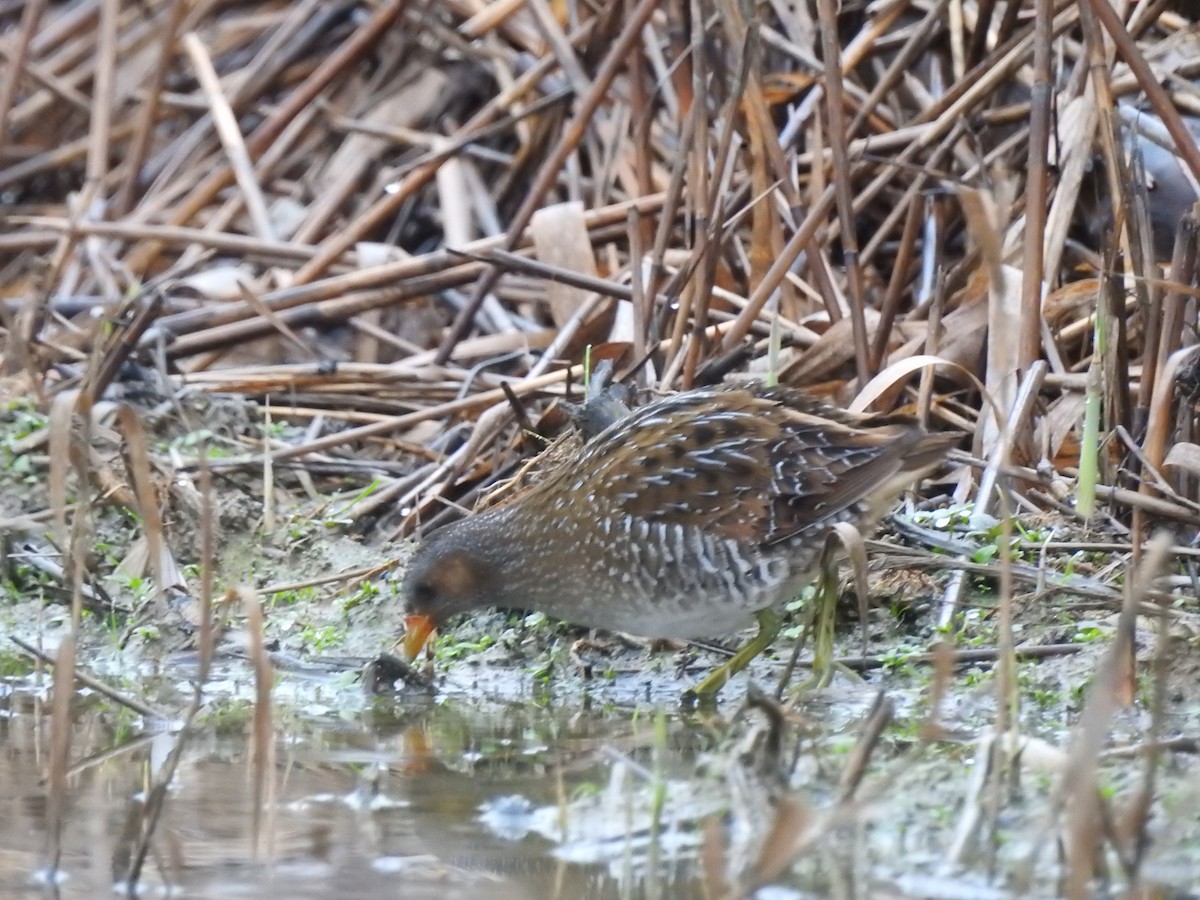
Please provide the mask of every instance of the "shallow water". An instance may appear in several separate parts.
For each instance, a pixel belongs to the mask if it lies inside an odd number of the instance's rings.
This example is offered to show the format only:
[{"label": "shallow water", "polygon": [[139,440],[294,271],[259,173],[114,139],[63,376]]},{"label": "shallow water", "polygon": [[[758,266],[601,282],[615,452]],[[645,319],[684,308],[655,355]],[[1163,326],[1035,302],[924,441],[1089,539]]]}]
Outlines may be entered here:
[{"label": "shallow water", "polygon": [[[369,701],[351,687],[285,678],[277,690],[297,706],[276,722],[275,803],[265,802],[256,840],[247,715],[200,726],[191,733],[166,803],[141,883],[143,896],[171,891],[181,896],[378,897],[542,897],[703,896],[696,869],[697,821],[717,807],[691,789],[679,792],[693,808],[668,810],[663,818],[681,821],[651,836],[651,808],[642,801],[656,782],[673,792],[671,775],[690,771],[706,739],[704,727],[674,719],[662,729],[651,710],[569,708],[546,702]],[[70,778],[57,886],[46,885],[47,841],[50,825],[43,775],[49,738],[48,691],[33,678],[9,680],[0,690],[0,894],[70,898],[109,895],[124,877],[148,779],[178,737],[85,690],[74,704]]]},{"label": "shallow water", "polygon": [[[850,819],[820,821],[832,809],[878,684],[842,679],[789,708],[781,752],[770,754],[763,714],[737,715],[739,703],[726,703],[718,716],[685,715],[676,704],[683,681],[661,671],[588,683],[566,678],[553,686],[512,667],[453,667],[442,673],[438,695],[368,698],[352,673],[279,673],[273,692],[274,765],[259,776],[251,763],[252,675],[244,662],[227,660],[208,683],[206,711],[188,735],[140,881],[139,896],[347,898],[682,898],[724,896],[726,877],[751,871],[779,810],[791,803],[793,835],[818,822],[822,838],[773,874],[755,900],[813,897],[1001,897],[1040,843],[1031,896],[1056,895],[1059,832],[1047,826],[1054,781],[1025,759],[1020,791],[1005,794],[993,862],[979,850],[963,865],[946,865],[980,756],[971,738],[922,745],[910,737],[926,712],[921,691],[889,687],[897,718],[871,757],[870,771]],[[53,817],[45,784],[50,730],[48,677],[32,674],[0,680],[0,897],[88,898],[122,893],[143,815],[145,792],[180,735],[83,687],[73,697],[70,769],[56,877],[47,874]],[[1194,758],[1185,752],[1165,767],[1149,868],[1158,883],[1182,889],[1200,873]],[[125,672],[112,660],[90,660],[104,681],[134,685],[140,699],[162,710],[183,711],[191,698],[191,660]],[[965,736],[985,734],[992,714],[966,691],[956,694],[948,724]],[[1139,778],[1140,765],[1117,762],[1104,782],[1127,795]],[[1136,739],[1145,726],[1134,713],[1114,721],[1121,740]],[[1192,717],[1166,723],[1188,734]],[[770,774],[789,767],[786,790]]]}]

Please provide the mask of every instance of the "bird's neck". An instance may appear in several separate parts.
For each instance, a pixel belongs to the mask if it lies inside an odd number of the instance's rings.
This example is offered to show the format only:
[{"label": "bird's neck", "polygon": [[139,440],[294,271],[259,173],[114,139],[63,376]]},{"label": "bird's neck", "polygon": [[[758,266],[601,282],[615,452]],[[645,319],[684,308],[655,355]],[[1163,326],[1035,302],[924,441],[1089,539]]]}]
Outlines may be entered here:
[{"label": "bird's neck", "polygon": [[464,549],[491,568],[499,572],[507,572],[520,564],[520,549],[509,531],[510,506],[502,506],[476,515],[464,520],[458,524],[456,538]]}]

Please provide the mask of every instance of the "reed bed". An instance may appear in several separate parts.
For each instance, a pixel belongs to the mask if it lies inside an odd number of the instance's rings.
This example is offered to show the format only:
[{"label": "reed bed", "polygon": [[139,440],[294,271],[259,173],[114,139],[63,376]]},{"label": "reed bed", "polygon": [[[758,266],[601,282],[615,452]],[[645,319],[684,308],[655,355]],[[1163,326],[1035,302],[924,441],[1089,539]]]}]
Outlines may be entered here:
[{"label": "reed bed", "polygon": [[[866,407],[907,407],[975,433],[975,456],[996,466],[1001,449],[1036,472],[1017,483],[1023,504],[1070,513],[1061,479],[1094,464],[1105,514],[1130,521],[1137,547],[1151,515],[1198,521],[1184,483],[1197,467],[1187,428],[1195,389],[1195,220],[1180,215],[1200,165],[1183,113],[1194,108],[1195,29],[1160,3],[1139,3],[1123,21],[1094,4],[889,3],[861,10],[763,7],[752,20],[735,3],[547,4],[422,3],[251,5],[85,2],[9,13],[0,172],[7,226],[0,238],[6,367],[12,388],[45,404],[67,389],[94,403],[130,379],[164,395],[186,391],[270,398],[275,419],[315,424],[308,440],[270,449],[274,462],[386,456],[402,466],[351,514],[394,519],[388,533],[408,536],[518,463],[517,422],[539,422],[549,400],[580,394],[584,362],[606,359],[644,392],[685,388],[751,372]],[[1178,154],[1172,181],[1138,174],[1140,122],[1152,120]],[[988,507],[996,496],[964,478],[957,497]]]},{"label": "reed bed", "polygon": [[[50,485],[47,510],[5,510],[7,527],[48,530],[64,551],[75,619],[95,598],[84,572],[90,504],[113,503],[139,512],[148,566],[161,592],[181,584],[160,508],[199,500],[199,480],[260,472],[268,527],[274,490],[337,484],[342,522],[388,541],[413,535],[478,502],[569,425],[564,410],[602,360],[642,395],[751,376],[797,385],[855,409],[910,410],[931,424],[967,431],[946,501],[1000,524],[1000,623],[997,735],[1011,731],[1014,583],[1039,578],[1010,565],[1014,513],[1069,522],[1067,541],[1106,545],[1120,564],[1091,596],[1127,618],[1073,743],[1055,808],[1073,823],[1068,892],[1081,896],[1091,872],[1087,847],[1124,838],[1094,832],[1095,768],[1139,612],[1167,619],[1190,582],[1156,575],[1186,572],[1200,519],[1197,321],[1197,94],[1200,36],[1184,5],[1145,0],[1115,8],[1103,0],[901,0],[854,6],[694,0],[215,3],[33,0],[0,8],[0,189],[4,226],[0,238],[1,398],[40,410],[49,424],[10,450],[36,458]],[[288,430],[232,439],[221,459],[163,451],[145,433],[203,398],[245,397]],[[953,547],[938,622],[952,626],[972,559]],[[810,832],[775,836],[758,875],[777,872],[809,844]],[[67,764],[65,700],[58,700],[50,787],[61,799]],[[74,683],[74,646],[63,644],[57,663],[63,686]],[[1116,576],[1144,555],[1133,591],[1115,588]],[[267,712],[255,743],[261,767],[270,761]],[[1133,840],[1118,855],[1133,873],[1140,858]]]}]

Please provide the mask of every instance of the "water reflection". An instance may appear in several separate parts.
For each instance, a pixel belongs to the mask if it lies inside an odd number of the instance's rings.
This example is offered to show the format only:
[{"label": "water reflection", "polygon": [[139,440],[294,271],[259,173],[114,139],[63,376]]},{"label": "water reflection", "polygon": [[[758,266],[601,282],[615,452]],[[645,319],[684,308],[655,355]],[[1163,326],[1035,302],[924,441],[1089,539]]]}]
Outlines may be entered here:
[{"label": "water reflection", "polygon": [[[511,674],[457,684],[449,675],[436,697],[372,700],[348,676],[281,674],[274,691],[275,762],[270,806],[259,811],[250,759],[251,677],[241,663],[215,673],[204,720],[190,734],[153,836],[140,887],[140,896],[338,898],[691,898],[727,896],[726,885],[759,886],[754,900],[812,897],[944,896],[992,898],[1007,889],[1002,876],[946,865],[946,852],[977,790],[973,743],[922,743],[911,736],[924,711],[909,695],[911,710],[875,747],[867,780],[853,798],[845,793],[878,687],[848,679],[782,707],[750,704],[728,722],[680,716],[673,696],[656,703],[619,684],[581,689],[577,680],[543,691]],[[49,753],[48,689],[34,676],[0,681],[0,896],[83,898],[110,896],[125,877],[145,819],[145,798],[178,735],[84,688],[76,692],[59,882],[44,877],[51,818],[43,777]],[[1018,873],[1045,829],[1052,780],[1026,776],[1023,793],[1005,796],[996,867]],[[1174,882],[1188,884],[1195,847],[1193,804],[1161,819],[1183,837],[1150,860]],[[160,672],[136,673],[138,691],[159,710],[183,710],[190,695],[187,666],[173,665]],[[1042,854],[1033,873],[1043,897],[1053,895],[1061,871],[1051,854]],[[1164,785],[1193,798],[1194,782],[1183,765],[1163,769]],[[1131,769],[1117,759],[1110,778]]]},{"label": "water reflection", "polygon": [[[676,719],[656,730],[654,713],[632,715],[629,708],[587,711],[523,702],[371,703],[351,688],[299,683],[286,690],[313,690],[302,715],[277,708],[276,805],[265,813],[256,849],[246,717],[214,715],[190,736],[154,837],[142,880],[141,895],[336,897],[543,897],[704,896],[696,867],[698,821],[718,811],[717,795],[671,779],[693,770],[698,751],[709,741],[705,729]],[[46,791],[42,783],[50,722],[44,688],[32,679],[7,682],[0,698],[0,893],[64,898],[109,896],[127,868],[151,774],[176,740],[106,700],[82,692],[76,703],[60,883],[37,885],[47,839]],[[660,805],[662,827],[650,828]]]}]

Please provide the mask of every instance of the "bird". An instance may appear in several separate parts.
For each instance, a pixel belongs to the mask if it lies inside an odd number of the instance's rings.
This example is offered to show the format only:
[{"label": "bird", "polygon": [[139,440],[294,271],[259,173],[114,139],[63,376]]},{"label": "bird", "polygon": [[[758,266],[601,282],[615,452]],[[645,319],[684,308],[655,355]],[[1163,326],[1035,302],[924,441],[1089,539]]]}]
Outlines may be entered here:
[{"label": "bird", "polygon": [[842,522],[867,531],[889,511],[900,493],[937,466],[960,435],[928,432],[909,416],[849,413],[794,387],[744,382],[688,390],[658,398],[618,418],[514,499],[435,530],[420,542],[409,561],[402,590],[407,626],[402,642],[405,659],[413,661],[436,628],[455,616],[489,607],[537,611],[572,624],[659,639],[699,639],[734,634],[759,620],[759,635],[694,691],[695,697],[710,697],[774,639],[781,624],[776,608],[796,597],[819,571],[827,534]]}]

